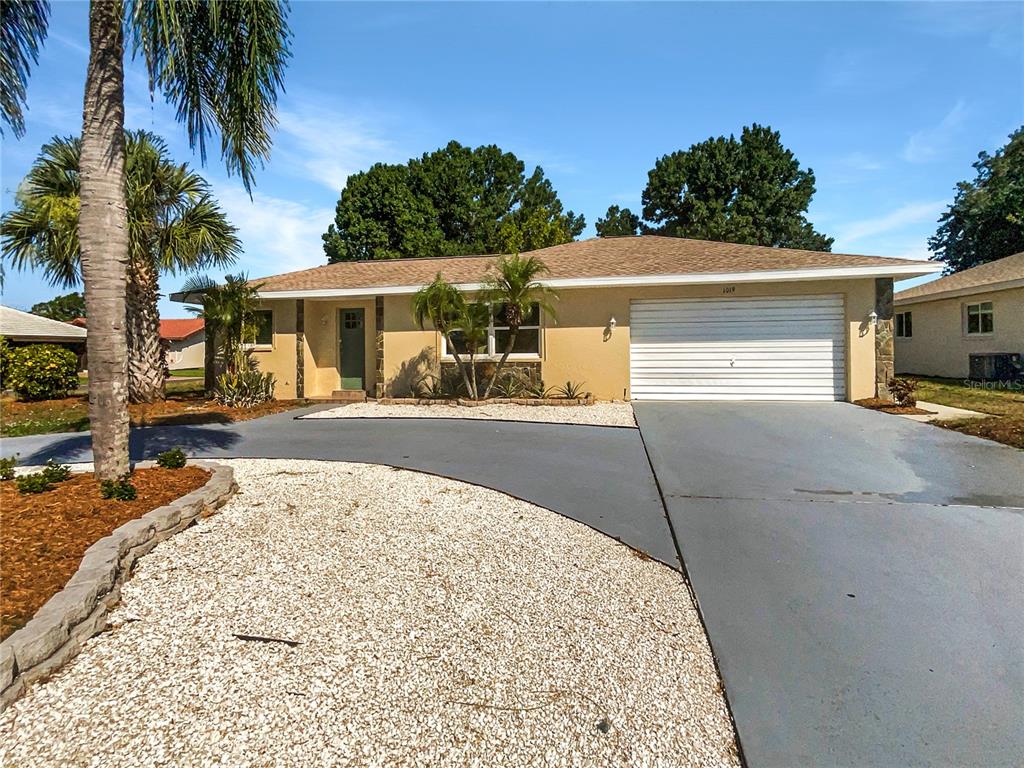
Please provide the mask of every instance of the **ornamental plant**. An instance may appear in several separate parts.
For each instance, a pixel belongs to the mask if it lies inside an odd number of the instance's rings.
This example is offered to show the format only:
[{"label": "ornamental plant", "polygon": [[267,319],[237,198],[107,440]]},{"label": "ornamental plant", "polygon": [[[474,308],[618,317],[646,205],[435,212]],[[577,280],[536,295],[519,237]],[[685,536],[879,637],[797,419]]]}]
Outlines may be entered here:
[{"label": "ornamental plant", "polygon": [[184,467],[187,462],[187,457],[180,447],[177,447],[157,455],[156,462],[159,467],[167,469],[179,469]]},{"label": "ornamental plant", "polygon": [[137,491],[127,475],[115,480],[103,480],[100,487],[101,495],[103,499],[112,499],[122,501],[131,501],[136,499],[137,495]]},{"label": "ornamental plant", "polygon": [[12,457],[0,458],[0,481],[9,481],[14,479],[15,475],[15,468],[17,460],[16,456]]},{"label": "ornamental plant", "polygon": [[7,348],[3,350],[3,362],[4,386],[11,389],[23,400],[41,400],[63,398],[78,386],[78,361],[76,355],[66,348],[52,344],[34,344],[23,347]]}]

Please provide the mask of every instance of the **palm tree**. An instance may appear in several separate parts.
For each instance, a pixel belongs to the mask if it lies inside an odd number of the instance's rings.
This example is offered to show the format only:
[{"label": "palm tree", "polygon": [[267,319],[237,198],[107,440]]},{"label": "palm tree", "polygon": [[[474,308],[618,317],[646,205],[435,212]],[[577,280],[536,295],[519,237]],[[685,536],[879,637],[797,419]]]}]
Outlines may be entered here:
[{"label": "palm tree", "polygon": [[[477,317],[475,313],[467,310],[468,303],[462,291],[444,279],[439,271],[434,280],[415,293],[412,300],[412,312],[422,330],[428,320],[439,333],[444,337],[448,351],[452,354],[462,376],[464,385],[470,397],[476,399],[475,376],[475,363],[471,373],[453,340],[453,333],[460,332],[468,319],[472,327]],[[476,343],[468,346],[469,351],[475,353]],[[471,334],[478,336],[476,329],[471,328]]]},{"label": "palm tree", "polygon": [[[130,254],[125,202],[124,49],[126,30],[134,53],[143,55],[154,91],[160,91],[177,109],[177,115],[205,163],[207,141],[216,128],[221,133],[221,153],[229,171],[239,175],[247,190],[251,190],[255,164],[269,157],[277,96],[289,50],[286,4],[271,0],[91,0],[89,16],[90,51],[83,104],[79,240],[87,312],[92,330],[86,340],[90,366],[89,409],[96,474],[99,479],[115,479],[129,472],[127,390],[126,283]],[[23,93],[28,61],[45,35],[47,5],[42,2],[4,1],[1,51],[6,59],[23,62],[26,66],[0,67],[0,94],[15,93],[14,110],[3,104],[3,116],[16,131],[20,114],[19,83]],[[21,33],[8,39],[8,29]]]},{"label": "palm tree", "polygon": [[[143,130],[127,133],[126,192],[130,252],[126,318],[129,374],[128,387],[130,402],[149,402],[163,398],[165,381],[159,332],[158,273],[192,272],[233,263],[241,247],[233,228],[210,194],[207,182],[185,164],[175,165],[162,139]],[[0,240],[3,254],[17,269],[34,268],[43,271],[54,285],[72,288],[81,281],[81,262],[77,238],[79,202],[81,141],[71,138],[55,138],[45,146],[17,193],[17,208],[0,219]]]},{"label": "palm tree", "polygon": [[502,319],[509,330],[508,338],[501,357],[484,393],[484,399],[488,398],[513,349],[524,317],[532,311],[533,306],[553,317],[555,312],[550,300],[557,298],[557,292],[539,282],[538,278],[549,271],[545,263],[534,256],[524,258],[517,254],[503,257],[497,262],[497,273],[485,277],[482,295],[492,307],[496,319]]},{"label": "palm tree", "polygon": [[219,355],[229,373],[234,373],[245,344],[255,341],[257,329],[256,314],[259,304],[259,285],[252,285],[244,274],[226,275],[223,286],[205,276],[194,276],[187,281],[181,291],[191,300],[198,300],[202,307],[187,307],[204,321],[206,338],[205,351],[205,374],[204,387],[208,395],[213,395],[216,378],[216,359]]}]

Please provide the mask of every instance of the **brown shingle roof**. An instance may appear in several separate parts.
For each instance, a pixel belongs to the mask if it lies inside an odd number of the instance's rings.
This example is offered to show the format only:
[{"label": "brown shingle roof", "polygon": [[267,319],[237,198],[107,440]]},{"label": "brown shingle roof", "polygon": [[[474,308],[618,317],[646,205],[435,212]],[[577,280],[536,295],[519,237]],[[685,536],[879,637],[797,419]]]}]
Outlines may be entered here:
[{"label": "brown shingle roof", "polygon": [[980,290],[986,287],[1006,282],[1024,279],[1024,251],[1001,259],[990,262],[899,292],[895,297],[896,301],[922,298],[932,295],[955,291],[965,291],[976,288]]},{"label": "brown shingle roof", "polygon": [[[545,262],[550,271],[546,279],[566,279],[724,273],[839,267],[923,265],[921,261],[768,247],[646,235],[630,237],[593,238],[550,247],[530,252]],[[466,256],[350,262],[344,262],[253,280],[264,292],[422,285],[429,283],[439,271],[448,281],[458,284],[477,283],[498,256]]]}]

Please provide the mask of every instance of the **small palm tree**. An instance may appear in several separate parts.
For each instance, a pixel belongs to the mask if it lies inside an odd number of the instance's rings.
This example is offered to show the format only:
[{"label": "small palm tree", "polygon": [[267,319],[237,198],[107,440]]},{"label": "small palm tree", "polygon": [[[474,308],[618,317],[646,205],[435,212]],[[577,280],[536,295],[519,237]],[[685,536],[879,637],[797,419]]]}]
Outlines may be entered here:
[{"label": "small palm tree", "polygon": [[534,305],[551,317],[556,314],[550,300],[557,299],[557,292],[539,282],[538,278],[549,271],[545,263],[534,256],[524,257],[516,255],[502,257],[497,263],[497,272],[485,277],[482,296],[491,306],[496,319],[502,319],[509,330],[508,338],[500,359],[484,393],[484,399],[488,398],[513,349],[524,317],[530,313]]},{"label": "small palm tree", "polygon": [[254,342],[258,329],[256,314],[259,304],[259,285],[252,285],[244,274],[226,275],[224,284],[218,284],[207,276],[193,276],[183,285],[182,292],[191,300],[199,300],[201,307],[187,307],[192,312],[204,320],[206,338],[205,351],[205,372],[204,387],[208,395],[213,395],[216,379],[216,358],[220,357],[228,373],[236,373],[246,344]]},{"label": "small palm tree", "polygon": [[[163,140],[150,132],[138,131],[126,134],[126,193],[129,254],[126,318],[130,401],[149,402],[163,398],[165,381],[159,330],[159,272],[173,274],[226,266],[234,262],[241,248],[236,232],[210,194],[208,183],[185,164],[175,165]],[[76,138],[54,138],[43,150],[17,192],[17,208],[0,218],[0,240],[3,256],[19,269],[30,268],[42,270],[54,286],[73,287],[81,282],[81,255],[78,241],[81,141]]]},{"label": "small palm tree", "polygon": [[[471,334],[477,336],[476,343],[469,345],[469,349],[473,354],[479,343],[477,325],[478,313],[468,309],[469,305],[462,291],[444,279],[439,271],[434,280],[415,293],[412,300],[413,314],[422,330],[428,320],[432,325],[445,339],[447,348],[453,356],[462,376],[464,385],[469,396],[475,399],[476,395],[475,380],[475,361],[471,360],[469,366],[463,359],[453,339],[453,333],[461,331],[465,335],[464,325],[469,324]],[[482,331],[486,335],[486,320]]]},{"label": "small palm tree", "polygon": [[[127,387],[126,289],[130,251],[125,199],[124,70],[125,38],[146,63],[152,90],[163,94],[174,106],[191,142],[205,163],[208,139],[218,129],[221,153],[230,173],[237,173],[248,191],[252,186],[256,164],[269,157],[278,91],[282,88],[284,67],[290,55],[286,3],[279,0],[91,0],[89,7],[89,55],[84,90],[79,227],[78,235],[86,306],[91,328],[86,344],[90,363],[89,406],[94,464],[98,480],[116,479],[129,473]],[[44,0],[4,0],[0,27],[0,115],[17,134],[22,130],[22,109],[29,67],[46,35],[50,5]]]}]

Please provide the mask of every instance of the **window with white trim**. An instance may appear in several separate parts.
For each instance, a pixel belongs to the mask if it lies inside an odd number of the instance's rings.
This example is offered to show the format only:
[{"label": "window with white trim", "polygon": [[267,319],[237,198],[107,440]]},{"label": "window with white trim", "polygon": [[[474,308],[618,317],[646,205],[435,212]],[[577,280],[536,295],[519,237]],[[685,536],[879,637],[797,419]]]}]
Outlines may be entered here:
[{"label": "window with white trim", "polygon": [[[525,313],[509,358],[537,358],[540,354],[540,310],[538,304],[532,304],[529,312]],[[511,332],[505,321],[504,305],[494,306],[490,315],[486,341],[477,348],[476,354],[483,356],[499,357],[503,354]],[[453,330],[450,334],[453,342],[460,355],[467,354],[468,351],[463,337],[458,330]],[[442,356],[451,357],[451,353],[448,348],[446,339],[442,335]]]},{"label": "window with white trim", "polygon": [[992,334],[994,329],[994,315],[992,302],[981,302],[979,303],[966,305],[966,333],[969,335]]},{"label": "window with white trim", "polygon": [[895,335],[899,338],[911,338],[913,334],[912,319],[912,312],[908,311],[895,314]]}]

